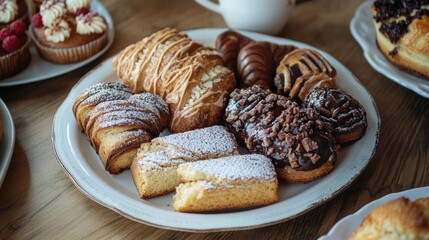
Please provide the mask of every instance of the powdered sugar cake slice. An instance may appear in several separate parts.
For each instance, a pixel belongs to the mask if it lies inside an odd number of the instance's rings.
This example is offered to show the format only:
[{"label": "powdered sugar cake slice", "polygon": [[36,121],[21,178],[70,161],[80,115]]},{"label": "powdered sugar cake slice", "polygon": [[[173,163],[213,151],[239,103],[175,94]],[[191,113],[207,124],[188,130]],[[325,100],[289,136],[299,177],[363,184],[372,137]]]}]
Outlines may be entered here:
[{"label": "powdered sugar cake slice", "polygon": [[262,155],[252,154],[248,155],[238,155],[196,162],[180,164],[177,170],[179,178],[182,183],[176,189],[176,193],[173,197],[173,206],[177,211],[188,212],[204,212],[249,207],[253,207],[271,204],[278,201],[278,182],[275,170],[270,159]]},{"label": "powdered sugar cake slice", "polygon": [[149,143],[142,144],[131,166],[131,175],[141,198],[150,198],[163,195],[172,192],[179,183],[179,181],[176,170],[178,165],[182,163],[234,155],[239,153],[238,146],[234,136],[230,133],[222,126],[213,126],[211,127],[155,138]]},{"label": "powdered sugar cake slice", "polygon": [[155,142],[163,144],[173,145],[175,146],[199,155],[205,155],[209,158],[211,157],[206,154],[215,155],[230,155],[237,150],[237,144],[234,137],[222,126],[216,125],[216,126],[185,132],[156,138],[151,142]]}]

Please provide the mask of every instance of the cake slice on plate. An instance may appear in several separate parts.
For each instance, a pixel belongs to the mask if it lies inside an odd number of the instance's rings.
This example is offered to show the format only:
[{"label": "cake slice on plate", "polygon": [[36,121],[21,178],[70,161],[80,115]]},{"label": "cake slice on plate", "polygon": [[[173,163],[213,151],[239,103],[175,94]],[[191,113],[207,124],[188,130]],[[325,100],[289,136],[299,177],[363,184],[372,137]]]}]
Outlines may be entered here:
[{"label": "cake slice on plate", "polygon": [[150,142],[142,144],[131,166],[131,173],[135,184],[141,198],[150,198],[163,195],[172,192],[179,183],[176,170],[178,165],[183,163],[234,155],[239,153],[235,137],[222,126],[211,127],[155,138]]},{"label": "cake slice on plate", "polygon": [[219,211],[221,210],[254,207],[268,205],[278,201],[278,182],[273,164],[270,159],[262,155],[254,154],[248,155],[238,155],[202,161],[180,164],[177,170],[179,178],[182,183],[176,188],[176,193],[173,197],[173,206],[176,211],[187,212],[198,212]]}]

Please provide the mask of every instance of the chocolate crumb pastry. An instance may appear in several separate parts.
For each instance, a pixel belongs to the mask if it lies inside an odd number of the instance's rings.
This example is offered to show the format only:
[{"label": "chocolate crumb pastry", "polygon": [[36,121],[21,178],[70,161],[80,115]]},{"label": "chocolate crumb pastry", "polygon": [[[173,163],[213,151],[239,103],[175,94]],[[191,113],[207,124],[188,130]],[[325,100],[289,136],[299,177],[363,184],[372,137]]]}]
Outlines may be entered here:
[{"label": "chocolate crumb pastry", "polygon": [[308,49],[297,49],[284,56],[277,68],[277,73],[274,82],[276,88],[279,93],[283,94],[292,99],[296,99],[302,101],[310,91],[317,87],[324,86],[328,86],[335,87],[335,81],[336,71],[324,57],[315,51]]},{"label": "chocolate crumb pastry", "polygon": [[327,124],[331,131],[337,143],[342,144],[347,144],[359,140],[365,133],[367,126],[366,112],[360,103],[351,96],[342,90],[328,87],[324,87],[320,88],[317,88],[308,94],[303,103],[303,107],[314,108],[320,115],[319,119]]},{"label": "chocolate crumb pastry", "polygon": [[249,43],[253,41],[253,40],[232,30],[228,30],[218,35],[214,43],[216,50],[218,50],[222,57],[224,61],[225,66],[229,68],[230,70],[234,72],[236,78],[238,78],[237,65],[237,58],[240,50]]},{"label": "chocolate crumb pastry", "polygon": [[416,1],[402,0],[391,1],[383,0],[378,0],[374,2],[371,10],[373,15],[373,20],[377,35],[376,40],[378,47],[385,57],[392,63],[400,68],[423,77],[429,80],[429,49],[428,45],[429,33],[429,1],[425,0],[414,0]]},{"label": "chocolate crumb pastry", "polygon": [[321,177],[327,174],[333,169],[336,158],[336,152],[335,141],[326,127],[324,123],[318,120],[318,114],[313,108],[301,108],[297,103],[290,101],[285,97],[277,94],[274,94],[260,86],[255,86],[245,89],[237,89],[231,93],[229,103],[226,109],[225,118],[226,124],[230,131],[235,134],[237,139],[243,141],[250,152],[263,154],[272,159],[279,178],[292,183],[304,183],[312,181]]},{"label": "chocolate crumb pastry", "polygon": [[239,74],[239,84],[243,88],[255,85],[260,85],[263,87],[272,89],[274,85],[273,80],[276,74],[276,69],[283,57],[297,47],[289,45],[280,45],[268,42],[251,42],[241,49],[238,55],[237,64],[237,70]]}]

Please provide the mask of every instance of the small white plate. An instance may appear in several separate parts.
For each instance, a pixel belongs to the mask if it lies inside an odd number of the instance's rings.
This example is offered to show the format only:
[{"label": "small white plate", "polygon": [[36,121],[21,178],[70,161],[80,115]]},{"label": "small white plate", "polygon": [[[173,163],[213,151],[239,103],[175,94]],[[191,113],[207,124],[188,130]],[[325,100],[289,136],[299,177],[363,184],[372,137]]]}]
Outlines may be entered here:
[{"label": "small white plate", "polygon": [[[129,170],[117,175],[112,175],[105,171],[97,155],[88,142],[85,135],[78,130],[72,111],[72,105],[77,96],[87,87],[99,82],[119,81],[112,67],[112,59],[108,59],[81,79],[74,87],[56,112],[53,123],[53,133],[52,137],[54,149],[60,165],[76,186],[90,198],[100,204],[117,212],[130,219],[156,227],[186,231],[202,232],[235,230],[255,228],[282,222],[296,217],[322,204],[340,193],[349,186],[352,182],[365,168],[375,152],[378,141],[380,119],[375,105],[371,96],[350,71],[330,55],[319,50],[337,70],[337,85],[356,98],[364,107],[367,113],[368,121],[368,127],[366,133],[361,140],[349,146],[342,148],[335,168],[332,173],[318,180],[308,184],[281,184],[279,188],[279,202],[273,205],[247,210],[224,213],[194,214],[175,212],[171,206],[172,194],[147,200],[140,199],[134,185]],[[198,29],[186,31],[193,40],[201,42],[206,45],[211,45],[216,36],[226,29]],[[249,32],[240,32],[256,40],[263,41],[269,41],[281,44],[291,44],[303,48],[313,48],[305,44],[285,39]]]},{"label": "small white plate", "polygon": [[7,107],[4,102],[0,98],[0,120],[2,125],[3,131],[0,144],[0,188],[2,184],[5,177],[12,157],[15,141],[15,128],[13,120],[11,115]]},{"label": "small white plate", "polygon": [[368,213],[378,206],[388,201],[402,197],[405,197],[413,201],[419,198],[425,197],[429,197],[429,186],[421,187],[400,192],[389,194],[377,200],[375,200],[367,204],[355,213],[347,216],[342,219],[334,225],[327,235],[319,238],[319,240],[337,240],[348,239],[352,234],[360,225],[363,220]]},{"label": "small white plate", "polygon": [[367,1],[360,5],[356,11],[354,16],[350,23],[350,29],[353,36],[363,49],[365,58],[372,67],[381,74],[406,88],[411,90],[424,97],[429,98],[429,80],[407,73],[389,62],[379,50],[376,43],[376,32],[372,20],[373,18],[370,9],[373,1]]},{"label": "small white plate", "polygon": [[80,62],[69,64],[56,64],[45,60],[41,57],[39,55],[33,43],[30,47],[31,59],[30,64],[26,68],[26,69],[18,74],[8,78],[0,80],[0,87],[15,86],[44,80],[67,73],[83,66],[89,63],[97,58],[103,54],[109,49],[112,44],[114,40],[114,24],[112,19],[109,13],[102,3],[97,0],[92,0],[91,11],[98,13],[105,18],[108,26],[108,42],[106,46],[99,52],[93,56]]}]

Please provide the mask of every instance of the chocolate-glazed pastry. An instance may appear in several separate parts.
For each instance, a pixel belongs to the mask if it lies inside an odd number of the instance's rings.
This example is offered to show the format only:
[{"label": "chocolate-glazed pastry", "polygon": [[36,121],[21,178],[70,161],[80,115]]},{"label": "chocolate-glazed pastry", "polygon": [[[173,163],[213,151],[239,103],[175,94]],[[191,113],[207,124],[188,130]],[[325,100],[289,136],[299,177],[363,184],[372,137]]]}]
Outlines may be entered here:
[{"label": "chocolate-glazed pastry", "polygon": [[240,78],[239,84],[241,88],[249,87],[255,85],[260,85],[265,88],[274,88],[273,80],[276,74],[276,69],[283,57],[297,47],[289,45],[279,45],[268,42],[251,42],[241,49],[238,55],[237,64],[237,70]]},{"label": "chocolate-glazed pastry", "polygon": [[428,46],[429,26],[429,1],[425,0],[397,0],[393,1],[381,0],[375,0],[371,10],[376,33],[376,42],[378,47],[388,61],[402,69],[423,77],[429,80],[429,50]]},{"label": "chocolate-glazed pastry", "polygon": [[337,143],[344,144],[350,143],[359,140],[365,133],[367,126],[366,112],[360,103],[350,95],[339,89],[325,87],[321,88],[318,88],[311,92],[305,99],[302,106],[312,108],[317,111],[320,115],[319,119],[327,124],[331,131]]},{"label": "chocolate-glazed pastry", "polygon": [[216,49],[218,50],[222,57],[224,61],[225,66],[235,73],[236,80],[238,78],[237,67],[237,58],[240,50],[249,43],[253,41],[252,40],[232,30],[228,30],[217,36],[214,44]]},{"label": "chocolate-glazed pastry", "polygon": [[274,82],[276,88],[278,92],[287,96],[292,99],[297,99],[302,101],[309,92],[316,87],[327,86],[335,87],[335,81],[336,71],[325,58],[315,51],[308,49],[298,49],[291,52],[284,57],[277,68],[277,73]]},{"label": "chocolate-glazed pastry", "polygon": [[237,139],[244,141],[249,152],[263,154],[271,158],[276,168],[277,173],[280,178],[288,182],[295,183],[303,183],[312,181],[321,177],[327,174],[333,169],[336,158],[336,154],[335,141],[322,122],[318,120],[318,114],[314,109],[308,108],[301,108],[297,103],[287,100],[286,97],[273,93],[259,86],[254,86],[247,89],[236,89],[232,94],[226,110],[225,121],[228,128],[236,135]]}]

